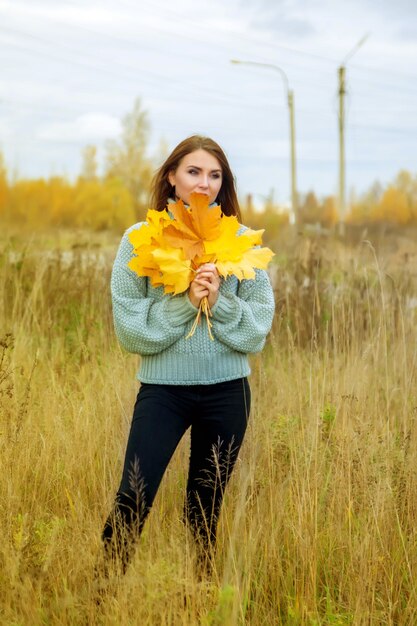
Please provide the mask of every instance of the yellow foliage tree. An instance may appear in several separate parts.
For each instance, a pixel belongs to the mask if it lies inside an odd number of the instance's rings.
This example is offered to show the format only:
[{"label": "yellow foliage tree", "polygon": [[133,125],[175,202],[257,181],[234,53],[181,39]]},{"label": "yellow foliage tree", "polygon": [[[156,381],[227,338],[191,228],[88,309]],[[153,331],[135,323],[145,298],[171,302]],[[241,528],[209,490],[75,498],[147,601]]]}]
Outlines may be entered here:
[{"label": "yellow foliage tree", "polygon": [[395,187],[401,191],[406,195],[409,205],[411,213],[411,217],[412,221],[417,222],[417,174],[413,176],[411,173],[406,170],[401,170],[398,174],[394,182]]},{"label": "yellow foliage tree", "polygon": [[96,230],[109,229],[125,229],[135,221],[135,216],[132,199],[128,191],[120,180],[116,178],[108,178],[103,181],[95,180],[86,181],[81,179],[76,183],[73,207],[73,221],[75,225]]},{"label": "yellow foliage tree", "polygon": [[347,216],[346,221],[349,223],[359,224],[368,222],[372,220],[371,215],[374,208],[380,201],[383,195],[383,187],[379,181],[375,181],[367,192],[363,194],[360,198],[352,200],[350,211]]},{"label": "yellow foliage tree", "polygon": [[0,151],[0,216],[4,216],[6,213],[8,201],[9,187],[7,177],[7,171],[3,155]]},{"label": "yellow foliage tree", "polygon": [[48,222],[53,225],[71,226],[72,222],[74,193],[74,189],[70,182],[61,177],[53,177],[47,181],[48,187]]},{"label": "yellow foliage tree", "polygon": [[49,198],[47,182],[43,179],[33,180],[26,180],[18,180],[11,186],[8,210],[8,216],[15,222],[19,224],[25,224],[33,228],[40,224],[48,223],[49,211]]},{"label": "yellow foliage tree", "polygon": [[297,217],[300,223],[319,224],[323,226],[330,226],[336,223],[338,218],[335,199],[332,195],[327,197],[320,203],[314,192],[310,191],[306,195],[303,202],[300,204]]},{"label": "yellow foliage tree", "polygon": [[402,224],[406,224],[410,222],[412,218],[412,214],[410,205],[406,195],[404,192],[390,185],[385,191],[379,203],[373,207],[370,216],[373,221],[382,221]]},{"label": "yellow foliage tree", "polygon": [[352,204],[350,213],[347,220],[352,223],[381,222],[388,222],[400,225],[405,225],[413,223],[417,223],[417,175],[414,176],[406,170],[401,170],[397,175],[392,183],[384,190],[379,182],[374,183],[370,189],[360,198]]},{"label": "yellow foliage tree", "polygon": [[321,209],[320,223],[325,226],[331,226],[337,223],[338,219],[338,215],[336,203],[336,200],[334,196],[329,196],[324,199]]},{"label": "yellow foliage tree", "polygon": [[81,169],[80,178],[87,180],[95,180],[97,177],[97,150],[96,146],[92,145],[87,145],[82,151],[82,165]]},{"label": "yellow foliage tree", "polygon": [[[97,174],[97,148],[92,145],[87,145],[82,152],[82,163],[80,175],[74,184],[62,177],[42,178],[33,180],[17,179],[9,185],[3,157],[0,152],[0,217],[22,226],[26,225],[30,228],[54,226],[76,226],[97,229],[108,228],[122,230],[136,221],[145,214],[148,208],[148,197],[153,165],[146,155],[149,130],[149,125],[145,111],[142,110],[140,100],[136,100],[132,112],[125,116],[123,123],[123,132],[120,142],[110,141],[107,146],[107,165],[104,179],[100,179]],[[159,151],[165,151],[162,144]]]},{"label": "yellow foliage tree", "polygon": [[125,116],[123,120],[123,132],[120,142],[110,140],[107,144],[106,167],[106,177],[113,178],[119,178],[130,193],[133,201],[133,205],[137,221],[144,219],[146,214],[150,184],[153,170],[153,166],[146,154],[149,134],[149,124],[146,113],[142,108],[140,99],[136,99],[132,112]]},{"label": "yellow foliage tree", "polygon": [[112,229],[123,230],[135,221],[132,199],[128,191],[119,179],[93,180],[87,181],[80,178],[74,186],[61,177],[55,177],[48,180],[17,180],[8,193],[7,216],[13,221],[18,224],[26,225],[33,229],[39,227],[55,226],[84,227],[96,230],[105,229]]},{"label": "yellow foliage tree", "polygon": [[297,219],[299,223],[303,224],[308,223],[314,223],[318,221],[317,216],[318,211],[319,207],[318,201],[314,192],[313,191],[309,191],[304,198],[304,200],[299,204],[298,211]]},{"label": "yellow foliage tree", "polygon": [[9,219],[19,224],[24,224],[34,228],[56,224],[65,225],[70,225],[73,200],[73,188],[68,181],[60,177],[54,177],[48,180],[41,179],[31,180],[17,180],[9,189],[6,214]]}]

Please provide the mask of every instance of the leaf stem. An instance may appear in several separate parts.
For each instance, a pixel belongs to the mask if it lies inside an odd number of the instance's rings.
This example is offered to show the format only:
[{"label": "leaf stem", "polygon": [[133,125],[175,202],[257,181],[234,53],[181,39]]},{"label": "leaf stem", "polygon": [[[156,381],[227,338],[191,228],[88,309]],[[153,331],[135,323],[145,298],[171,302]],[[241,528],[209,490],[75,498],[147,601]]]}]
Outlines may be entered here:
[{"label": "leaf stem", "polygon": [[211,331],[212,323],[209,318],[213,316],[208,302],[208,298],[206,296],[201,299],[197,314],[191,329],[189,333],[186,338],[187,339],[193,336],[198,325],[200,321],[202,313],[206,316],[207,326],[208,331],[210,339],[215,340]]}]

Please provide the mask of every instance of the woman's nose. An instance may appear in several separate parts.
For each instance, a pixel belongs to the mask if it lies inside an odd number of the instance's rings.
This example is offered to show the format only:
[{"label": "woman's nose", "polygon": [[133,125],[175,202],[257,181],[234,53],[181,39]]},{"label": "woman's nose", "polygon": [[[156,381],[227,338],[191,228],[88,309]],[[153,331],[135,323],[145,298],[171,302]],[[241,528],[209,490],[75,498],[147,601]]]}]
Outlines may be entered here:
[{"label": "woman's nose", "polygon": [[208,188],[208,176],[203,174],[200,179],[199,182],[199,187],[204,189]]}]

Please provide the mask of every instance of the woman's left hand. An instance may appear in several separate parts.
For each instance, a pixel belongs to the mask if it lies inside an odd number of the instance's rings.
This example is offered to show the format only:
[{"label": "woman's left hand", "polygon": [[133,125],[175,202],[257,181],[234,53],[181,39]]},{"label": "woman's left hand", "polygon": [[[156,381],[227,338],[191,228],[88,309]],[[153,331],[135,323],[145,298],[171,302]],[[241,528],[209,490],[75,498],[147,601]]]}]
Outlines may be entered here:
[{"label": "woman's left hand", "polygon": [[210,308],[214,305],[217,300],[220,284],[220,277],[217,270],[216,266],[212,263],[205,263],[198,268],[196,272],[195,281],[205,287],[209,290],[208,301]]}]

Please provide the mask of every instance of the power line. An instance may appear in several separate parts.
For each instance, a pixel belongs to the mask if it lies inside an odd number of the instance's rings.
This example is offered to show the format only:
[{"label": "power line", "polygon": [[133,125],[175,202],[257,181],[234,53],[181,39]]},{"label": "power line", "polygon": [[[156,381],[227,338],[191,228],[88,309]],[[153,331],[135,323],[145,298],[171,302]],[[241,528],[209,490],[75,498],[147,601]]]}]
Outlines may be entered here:
[{"label": "power line", "polygon": [[[128,70],[140,71],[141,82],[151,85],[161,86],[161,80],[154,76],[154,72],[144,70],[136,65],[132,65],[120,64],[124,73],[113,71],[107,66],[98,65],[91,62],[82,61],[72,58],[69,59],[55,53],[53,59],[74,65],[83,67],[85,69],[103,72],[118,80],[122,80],[124,75],[130,79],[132,77]],[[260,107],[269,107],[269,102],[260,100],[255,104],[250,104],[247,97],[242,100],[240,94],[219,92],[214,93],[209,89],[205,89],[205,93],[209,96],[211,102],[221,104],[235,105],[236,101],[240,100],[240,106],[256,109]],[[180,86],[183,84],[194,87],[198,87],[198,98],[185,98],[188,102],[199,101],[207,101],[201,97],[204,88],[199,85],[195,84],[184,83],[181,79],[170,76],[170,89],[176,89],[181,91],[181,98],[184,99],[186,91]],[[14,42],[13,44],[19,51],[27,54],[33,57],[34,54],[50,60],[50,55],[43,51],[38,49],[29,48],[19,43]],[[43,43],[50,44],[49,40],[32,36]],[[27,32],[15,30],[13,31],[21,35],[26,36]],[[388,97],[396,97],[397,93],[390,93]],[[167,76],[161,76],[163,82],[168,80]],[[71,52],[81,53],[80,51],[69,48]],[[312,108],[304,109],[304,113]],[[1,26],[0,29],[8,30]],[[315,82],[313,86],[317,86]]]},{"label": "power line", "polygon": [[[49,40],[44,37],[40,37],[24,31],[9,27],[1,26],[0,28],[4,31],[24,36],[26,40],[29,38],[33,40],[38,41],[49,46],[52,45],[54,46],[59,45],[70,52],[84,55],[84,52],[66,44],[61,39],[57,42]],[[130,43],[137,46],[137,40],[132,40],[126,37],[123,38],[113,35],[85,27],[86,26],[76,25],[75,28],[89,33],[106,37],[108,39],[124,43]],[[165,74],[160,74],[155,76],[155,72],[151,72],[144,69],[136,64],[132,65],[131,63],[128,64],[124,63],[119,65],[121,65],[123,69],[127,66],[133,69],[140,69],[141,73],[148,76],[147,80],[148,84],[153,82],[154,84],[158,81],[158,77],[163,80],[166,80],[170,75]],[[79,64],[81,62],[73,59],[64,59],[65,63]],[[90,63],[88,64],[84,62],[80,64],[86,68],[94,69],[94,66]],[[304,78],[299,81],[295,77],[292,81],[294,85],[302,81],[304,86],[306,83]],[[379,83],[374,81],[371,85],[386,87],[388,83]],[[320,88],[320,84],[316,81],[309,83],[312,87]],[[173,54],[178,56],[178,50],[174,47],[172,51]],[[108,68],[99,67],[100,71],[109,72]],[[406,91],[410,93],[410,84],[408,81]],[[189,40],[195,41],[195,38],[188,37]],[[398,85],[394,85],[395,89],[398,90]],[[110,75],[115,76],[115,74],[110,71]],[[292,49],[295,52],[300,53],[302,52]],[[367,80],[367,86],[370,85],[369,80]],[[39,51],[37,51],[38,54],[43,54]],[[360,66],[353,66],[359,68],[360,70]],[[216,43],[216,47],[218,47],[218,43]],[[223,94],[226,95],[233,95],[231,94]]]},{"label": "power line", "polygon": [[[335,66],[337,59],[308,52],[293,47],[283,46],[274,42],[247,36],[237,32],[233,32],[233,37],[242,40],[247,43],[260,44],[263,48],[267,47],[292,53],[299,56],[303,56],[322,61]],[[193,37],[188,34],[186,35],[182,32],[175,31],[173,36],[177,36],[184,40],[201,43],[205,41],[202,39],[201,24],[193,21],[186,17],[164,7],[164,17],[171,15],[180,21],[181,25],[187,24],[194,29],[198,28],[199,37]],[[350,68],[371,73],[379,72],[385,76],[390,75],[396,78],[401,77],[409,81],[417,80],[417,75],[406,74],[396,70],[392,71],[385,68],[380,68],[351,63]],[[81,30],[88,33],[102,36],[115,41],[126,43],[138,44],[138,38],[132,39],[126,36],[122,37],[84,26],[80,24],[72,24],[71,28]],[[216,50],[220,47],[227,49],[229,53],[232,49],[230,45],[219,42],[218,37],[223,33],[218,31],[216,34]],[[151,30],[163,33],[167,35],[173,35],[169,29],[160,27],[153,25]],[[134,10],[138,6],[122,0],[118,0],[118,3],[123,5],[128,8]],[[151,2],[145,0],[141,0],[141,5],[147,5],[154,11],[155,5]],[[178,52],[174,46],[170,53],[178,56]],[[205,64],[210,64],[210,59],[203,57]],[[230,38],[230,33],[224,33],[224,35]],[[50,20],[61,23],[55,19]],[[32,35],[25,33],[26,37]],[[206,43],[210,44],[210,39]]]}]

